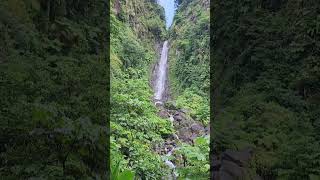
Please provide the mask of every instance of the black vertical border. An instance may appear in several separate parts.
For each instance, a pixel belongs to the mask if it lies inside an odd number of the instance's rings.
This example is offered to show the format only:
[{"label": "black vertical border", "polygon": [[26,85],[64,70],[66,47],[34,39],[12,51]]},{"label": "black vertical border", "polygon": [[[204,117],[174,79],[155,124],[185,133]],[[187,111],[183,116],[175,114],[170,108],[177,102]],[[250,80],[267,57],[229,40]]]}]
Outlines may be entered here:
[{"label": "black vertical border", "polygon": [[209,144],[210,149],[209,153],[210,175],[210,179],[214,179],[213,160],[214,150],[213,127],[215,110],[214,103],[215,95],[214,90],[215,92],[214,85],[213,77],[214,75],[214,63],[213,59],[214,53],[213,54],[214,36],[213,32],[214,24],[214,6],[215,0],[210,0],[210,26],[209,30],[210,38],[210,50],[209,48],[210,56],[210,61],[209,65],[210,67],[210,98],[209,102],[210,108],[210,146]]},{"label": "black vertical border", "polygon": [[105,36],[107,41],[105,43],[105,56],[104,58],[106,62],[107,66],[107,67],[106,71],[108,80],[107,81],[106,88],[107,94],[106,115],[104,115],[106,123],[106,125],[107,133],[106,131],[107,139],[106,156],[103,162],[106,166],[106,171],[105,176],[106,180],[112,179],[111,178],[111,168],[110,163],[111,165],[110,158],[110,110],[110,80],[110,31],[110,15],[111,9],[110,4],[110,0],[104,0],[105,6],[104,13],[105,13],[104,17],[106,18],[107,24],[106,22],[107,26],[108,27],[102,28],[105,29]]},{"label": "black vertical border", "polygon": [[110,73],[110,13],[111,9],[110,4],[110,0],[104,0],[106,5],[106,48],[105,58],[107,66],[107,67],[106,71],[108,80],[107,81],[107,88],[106,86],[107,96],[106,113],[107,113],[105,117],[106,117],[107,142],[106,153],[106,162],[105,160],[106,166],[106,178],[107,180],[111,179],[110,175],[111,175],[110,156],[110,111],[111,108],[110,103],[110,80],[111,82]]}]

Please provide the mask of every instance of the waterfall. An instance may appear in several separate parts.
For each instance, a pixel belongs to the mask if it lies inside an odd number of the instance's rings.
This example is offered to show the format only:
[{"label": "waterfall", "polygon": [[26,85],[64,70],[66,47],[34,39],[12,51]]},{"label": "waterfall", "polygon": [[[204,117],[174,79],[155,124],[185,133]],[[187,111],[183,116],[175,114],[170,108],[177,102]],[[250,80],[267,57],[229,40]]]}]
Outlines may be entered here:
[{"label": "waterfall", "polygon": [[[154,77],[154,100],[156,105],[158,104],[162,105],[166,99],[166,90],[168,63],[168,52],[169,48],[168,45],[168,41],[164,41],[162,49],[160,59],[156,66]],[[166,152],[164,163],[170,168],[171,174],[169,174],[164,178],[167,180],[176,180],[178,176],[177,169],[176,171],[176,166],[172,161],[168,159],[172,154],[175,149],[174,147],[170,147],[169,151],[166,146],[165,148],[165,152]],[[172,127],[173,125],[174,119],[173,115],[170,115],[169,121],[170,120]],[[175,139],[180,139],[177,137],[175,137]]]},{"label": "waterfall", "polygon": [[156,105],[158,103],[162,104],[163,103],[166,87],[167,75],[168,49],[168,41],[165,41],[163,44],[160,61],[159,61],[158,65],[157,74],[155,81],[155,92],[154,97]]}]

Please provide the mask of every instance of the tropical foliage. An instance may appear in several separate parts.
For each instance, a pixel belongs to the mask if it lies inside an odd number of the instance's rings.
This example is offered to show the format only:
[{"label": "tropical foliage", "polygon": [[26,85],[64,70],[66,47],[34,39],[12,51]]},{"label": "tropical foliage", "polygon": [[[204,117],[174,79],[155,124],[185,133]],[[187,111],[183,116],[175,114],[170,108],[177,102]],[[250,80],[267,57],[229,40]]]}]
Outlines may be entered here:
[{"label": "tropical foliage", "polygon": [[186,179],[203,180],[207,180],[209,176],[208,174],[210,166],[209,163],[209,136],[205,136],[207,137],[199,137],[195,139],[195,143],[192,145],[187,144],[183,143],[180,145],[180,149],[175,153],[178,155],[182,155],[185,159],[185,166],[178,169],[179,177],[181,179]]},{"label": "tropical foliage", "polygon": [[250,0],[246,1],[217,1],[213,4],[214,14],[213,32],[214,36],[213,49],[213,89],[212,93],[215,98],[212,105],[215,110],[214,123],[214,148],[217,154],[228,148],[233,149],[240,149],[247,146],[251,146],[255,153],[251,168],[264,179],[320,179],[319,165],[320,141],[319,137],[320,107],[319,94],[320,90],[319,77],[319,48],[318,13],[320,6],[319,2],[314,0],[306,1],[281,1],[277,0],[259,1]]},{"label": "tropical foliage", "polygon": [[108,148],[107,149],[108,135],[107,127],[108,67],[106,54],[107,50],[107,29],[105,25],[108,19],[107,12],[107,3],[100,0],[81,0],[77,1],[57,0],[40,1],[36,0],[1,0],[0,5],[0,64],[1,82],[0,91],[1,95],[0,122],[0,179],[85,179],[104,178],[108,175],[107,166]]},{"label": "tropical foliage", "polygon": [[168,120],[160,118],[157,114],[157,109],[152,101],[152,93],[149,81],[151,65],[159,58],[156,47],[162,40],[165,35],[165,29],[163,9],[154,2],[144,0],[128,1],[114,1],[113,9],[117,3],[121,3],[119,12],[117,13],[115,8],[111,16],[111,114],[111,161],[112,177],[121,180],[137,178],[148,179],[159,179],[169,173],[169,169],[164,163],[161,157],[155,150],[164,141],[163,137],[173,133],[172,126]]},{"label": "tropical foliage", "polygon": [[[210,115],[209,110],[209,53],[209,0],[189,0],[187,1],[176,1],[178,9],[174,19],[174,21],[169,33],[171,45],[169,61],[170,61],[170,75],[169,73],[170,89],[172,94],[172,98],[176,100],[176,104],[177,108],[183,109],[195,120],[200,122],[205,126],[209,126],[209,119]],[[184,167],[179,168],[180,177],[192,179],[208,179],[209,173],[209,137],[198,137],[193,145],[186,144],[182,144],[178,153],[182,154],[186,159],[186,163]]]}]

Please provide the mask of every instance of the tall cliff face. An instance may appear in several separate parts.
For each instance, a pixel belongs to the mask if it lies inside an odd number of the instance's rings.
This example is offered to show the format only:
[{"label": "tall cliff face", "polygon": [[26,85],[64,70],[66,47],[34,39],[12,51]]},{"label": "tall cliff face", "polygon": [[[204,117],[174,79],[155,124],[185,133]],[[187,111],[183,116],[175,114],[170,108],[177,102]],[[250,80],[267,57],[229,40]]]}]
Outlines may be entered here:
[{"label": "tall cliff face", "polygon": [[[121,0],[112,0],[111,3],[111,40],[112,40],[111,44],[113,48],[111,48],[111,66],[121,63],[125,63],[125,67],[128,67],[128,61],[130,65],[131,64],[138,63],[150,66],[151,62],[145,62],[147,61],[152,61],[152,62],[156,60],[155,56],[159,56],[156,51],[160,49],[160,45],[165,38],[167,33],[166,34],[165,26],[164,9],[155,2],[148,0],[135,0],[131,1]],[[120,63],[119,58],[115,56],[115,53],[121,55],[130,54],[130,51],[134,52],[134,49],[130,48],[130,46],[135,46],[136,43],[140,48],[137,53],[141,52],[141,49],[146,49],[150,55],[150,56],[142,60],[138,60],[141,56],[136,61],[132,59],[127,61],[127,58],[123,58]],[[119,49],[122,49],[128,52],[120,52]],[[144,66],[141,70],[147,70]],[[128,42],[129,40],[133,40],[133,42]],[[115,48],[117,52],[114,52]]]},{"label": "tall cliff face", "polygon": [[124,22],[129,25],[138,38],[143,40],[156,41],[160,42],[164,40],[166,32],[164,23],[165,21],[164,13],[164,9],[155,2],[157,1],[149,0],[134,0],[130,1],[126,0],[113,0],[111,5],[114,13],[120,21]]},{"label": "tall cliff face", "polygon": [[213,62],[213,89],[212,93],[215,98],[212,105],[215,110],[213,125],[214,141],[214,149],[218,153],[227,149],[241,149],[245,147],[252,147],[254,154],[254,158],[251,165],[254,173],[261,175],[265,179],[308,179],[319,178],[318,158],[315,158],[319,152],[319,109],[320,105],[319,96],[320,89],[319,82],[319,42],[319,23],[317,13],[320,7],[318,1],[281,1],[277,0],[257,1],[238,2],[214,1],[214,12],[213,33],[215,37],[212,50],[214,55]]}]

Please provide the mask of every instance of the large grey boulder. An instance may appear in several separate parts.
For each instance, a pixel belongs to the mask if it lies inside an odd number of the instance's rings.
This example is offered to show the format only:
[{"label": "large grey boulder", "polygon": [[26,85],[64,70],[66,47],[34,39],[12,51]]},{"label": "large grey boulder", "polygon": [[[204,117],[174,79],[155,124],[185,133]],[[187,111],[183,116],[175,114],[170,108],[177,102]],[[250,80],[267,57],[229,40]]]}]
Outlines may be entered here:
[{"label": "large grey boulder", "polygon": [[185,128],[182,128],[178,130],[178,134],[176,135],[178,135],[180,140],[184,142],[190,142],[191,138],[193,134],[189,128],[187,127],[183,127]]},{"label": "large grey boulder", "polygon": [[191,131],[194,133],[195,133],[199,134],[204,132],[204,127],[201,125],[197,123],[193,123],[190,127]]}]

